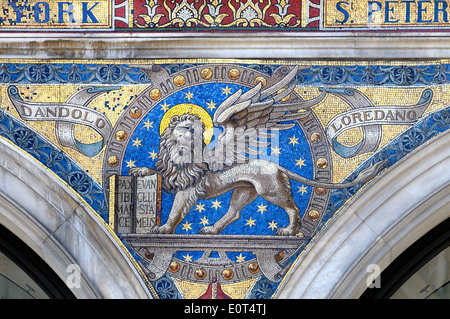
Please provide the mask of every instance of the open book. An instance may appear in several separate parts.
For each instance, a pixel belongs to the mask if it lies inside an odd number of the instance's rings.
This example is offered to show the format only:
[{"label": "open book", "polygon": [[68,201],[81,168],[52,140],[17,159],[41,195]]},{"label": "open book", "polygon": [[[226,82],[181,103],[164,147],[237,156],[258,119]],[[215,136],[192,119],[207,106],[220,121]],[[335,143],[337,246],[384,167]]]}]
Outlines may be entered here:
[{"label": "open book", "polygon": [[110,225],[117,234],[142,234],[149,233],[152,227],[160,224],[161,208],[162,208],[161,197],[161,176],[157,174],[141,177],[114,175],[110,177],[109,192]]}]

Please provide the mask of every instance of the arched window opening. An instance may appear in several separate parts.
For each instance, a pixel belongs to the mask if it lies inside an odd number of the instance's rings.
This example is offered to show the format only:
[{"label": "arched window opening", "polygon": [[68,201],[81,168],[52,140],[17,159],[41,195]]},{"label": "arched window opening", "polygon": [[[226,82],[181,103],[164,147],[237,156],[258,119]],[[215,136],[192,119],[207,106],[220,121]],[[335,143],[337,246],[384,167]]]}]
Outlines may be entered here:
[{"label": "arched window opening", "polygon": [[443,222],[434,228],[408,248],[383,271],[380,276],[380,288],[368,288],[361,297],[363,299],[373,298],[378,299],[450,299],[450,218]]},{"label": "arched window opening", "polygon": [[74,299],[75,297],[71,291],[52,269],[46,264],[44,260],[40,257],[28,246],[4,226],[0,224],[0,299]]}]

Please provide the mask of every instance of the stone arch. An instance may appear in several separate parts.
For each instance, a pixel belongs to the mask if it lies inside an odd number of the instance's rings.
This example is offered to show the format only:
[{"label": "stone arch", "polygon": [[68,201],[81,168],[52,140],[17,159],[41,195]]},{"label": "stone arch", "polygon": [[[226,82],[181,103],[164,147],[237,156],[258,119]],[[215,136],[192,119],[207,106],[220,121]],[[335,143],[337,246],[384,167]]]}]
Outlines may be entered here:
[{"label": "stone arch", "polygon": [[0,137],[0,223],[12,232],[38,254],[55,272],[65,282],[73,272],[68,272],[68,266],[75,264],[79,266],[81,276],[80,287],[70,288],[77,298],[151,298],[151,294],[125,251],[114,236],[80,198],[70,191],[66,185],[47,169],[27,154]]},{"label": "stone arch", "polygon": [[449,217],[450,207],[450,171],[446,168],[450,167],[450,133],[446,132],[415,150],[406,158],[402,159],[373,182],[368,185],[344,206],[320,234],[312,240],[309,246],[299,257],[294,266],[280,286],[275,298],[359,298],[367,288],[368,266],[376,263],[382,271],[413,243]]}]

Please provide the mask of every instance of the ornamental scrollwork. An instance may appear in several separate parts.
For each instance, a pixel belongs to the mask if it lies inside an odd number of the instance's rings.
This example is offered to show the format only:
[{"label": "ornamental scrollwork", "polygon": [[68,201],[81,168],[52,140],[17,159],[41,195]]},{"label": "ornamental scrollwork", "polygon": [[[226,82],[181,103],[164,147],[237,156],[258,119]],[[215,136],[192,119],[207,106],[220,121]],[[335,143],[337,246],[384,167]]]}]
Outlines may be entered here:
[{"label": "ornamental scrollwork", "polygon": [[217,28],[244,27],[273,27],[277,28],[292,27],[298,27],[301,22],[297,14],[292,13],[292,6],[288,0],[264,0],[255,2],[252,0],[243,1],[227,0],[193,0],[195,1],[182,0],[181,2],[172,0],[147,0],[143,6],[146,12],[138,15],[134,22],[135,26],[142,29],[198,27]]}]

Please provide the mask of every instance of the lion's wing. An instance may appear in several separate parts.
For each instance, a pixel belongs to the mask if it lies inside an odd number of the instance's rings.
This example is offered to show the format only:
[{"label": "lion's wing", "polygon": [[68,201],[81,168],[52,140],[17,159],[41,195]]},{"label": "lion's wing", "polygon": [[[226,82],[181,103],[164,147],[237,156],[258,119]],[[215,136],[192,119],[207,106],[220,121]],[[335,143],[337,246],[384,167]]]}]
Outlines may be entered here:
[{"label": "lion's wing", "polygon": [[[211,170],[220,170],[225,165],[230,165],[248,158],[248,155],[260,155],[270,144],[270,139],[275,136],[271,132],[289,129],[295,126],[294,120],[305,118],[310,114],[310,110],[304,109],[312,104],[307,101],[292,103],[281,101],[291,94],[295,87],[293,80],[298,71],[298,66],[295,66],[286,76],[276,83],[264,89],[261,82],[245,93],[240,89],[225,100],[217,109],[214,115],[213,121],[215,128],[219,127],[223,130],[217,138],[216,146],[212,149],[206,149],[204,153],[204,159],[209,165]],[[323,99],[324,94],[322,94],[314,103]]]},{"label": "lion's wing", "polygon": [[305,107],[300,103],[291,104],[279,102],[291,94],[295,87],[295,83],[291,83],[298,71],[298,66],[295,66],[283,79],[263,90],[261,82],[247,92],[243,94],[241,88],[223,102],[217,109],[214,115],[213,123],[217,126],[226,125],[230,125],[236,128],[251,129],[249,128],[266,129],[288,129],[296,124],[291,123],[287,125],[281,123],[307,117],[309,111],[298,112]]}]

